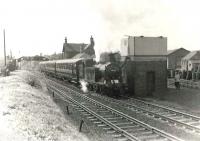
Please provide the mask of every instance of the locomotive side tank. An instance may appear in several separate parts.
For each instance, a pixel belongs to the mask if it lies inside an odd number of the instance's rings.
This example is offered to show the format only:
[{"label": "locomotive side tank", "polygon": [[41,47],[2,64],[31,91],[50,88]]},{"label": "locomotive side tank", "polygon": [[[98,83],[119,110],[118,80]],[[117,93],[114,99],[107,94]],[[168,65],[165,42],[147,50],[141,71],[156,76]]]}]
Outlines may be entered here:
[{"label": "locomotive side tank", "polygon": [[119,94],[121,89],[121,68],[119,62],[115,62],[117,61],[113,58],[114,54],[111,53],[110,56],[110,61],[105,63],[100,63],[93,66],[87,67],[86,66],[85,80],[89,83],[88,88],[97,92],[106,94],[112,96],[116,96],[116,98]]}]

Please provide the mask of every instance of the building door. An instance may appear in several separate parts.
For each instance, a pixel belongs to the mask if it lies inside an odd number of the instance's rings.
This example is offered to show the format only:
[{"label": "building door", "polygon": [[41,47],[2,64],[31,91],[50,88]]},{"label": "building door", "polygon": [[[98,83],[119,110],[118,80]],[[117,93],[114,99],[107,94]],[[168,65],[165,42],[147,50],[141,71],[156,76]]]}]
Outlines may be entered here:
[{"label": "building door", "polygon": [[147,89],[147,95],[149,96],[153,95],[152,94],[155,90],[155,72],[153,71],[149,71],[151,72],[147,72],[146,83],[147,88],[146,86]]}]

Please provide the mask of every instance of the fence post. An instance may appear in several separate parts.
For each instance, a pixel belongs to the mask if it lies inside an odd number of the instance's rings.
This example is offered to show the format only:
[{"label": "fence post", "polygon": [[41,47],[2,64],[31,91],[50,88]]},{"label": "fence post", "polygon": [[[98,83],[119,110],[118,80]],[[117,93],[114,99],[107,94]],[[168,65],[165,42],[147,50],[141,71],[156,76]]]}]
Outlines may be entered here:
[{"label": "fence post", "polygon": [[81,132],[82,128],[82,126],[84,122],[82,119],[79,127],[79,132]]},{"label": "fence post", "polygon": [[66,106],[67,112],[68,116],[69,114],[69,110],[68,106]]}]

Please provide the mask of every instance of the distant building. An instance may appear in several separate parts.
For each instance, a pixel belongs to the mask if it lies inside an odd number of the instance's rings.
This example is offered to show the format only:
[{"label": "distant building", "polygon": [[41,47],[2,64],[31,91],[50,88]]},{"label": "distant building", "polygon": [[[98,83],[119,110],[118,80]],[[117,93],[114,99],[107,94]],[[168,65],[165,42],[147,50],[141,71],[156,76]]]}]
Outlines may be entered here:
[{"label": "distant building", "polygon": [[173,69],[173,70],[177,69],[181,69],[181,59],[187,55],[187,54],[191,52],[183,48],[178,48],[180,49],[168,50],[167,53],[167,68],[169,69]]},{"label": "distant building", "polygon": [[195,72],[198,68],[199,65],[200,67],[200,51],[193,51],[191,52],[184,57],[182,58],[181,63],[181,69],[183,70],[190,71],[194,70]]},{"label": "distant building", "polygon": [[65,38],[65,43],[63,45],[63,51],[62,49],[63,55],[63,59],[66,58],[71,58],[75,56],[80,53],[84,53],[88,55],[89,56],[93,56],[95,55],[94,46],[94,41],[92,36],[91,35],[90,42],[89,44],[81,43],[68,43],[67,38]]}]

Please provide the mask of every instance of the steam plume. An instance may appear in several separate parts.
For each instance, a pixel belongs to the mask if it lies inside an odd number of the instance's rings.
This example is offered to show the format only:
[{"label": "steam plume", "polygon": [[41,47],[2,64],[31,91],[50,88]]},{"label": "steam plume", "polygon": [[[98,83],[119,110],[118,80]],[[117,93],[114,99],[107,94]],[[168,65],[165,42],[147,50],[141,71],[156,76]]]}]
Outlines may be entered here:
[{"label": "steam plume", "polygon": [[82,80],[80,80],[81,88],[81,90],[85,93],[89,92],[88,91],[87,87],[88,83],[86,81]]}]

